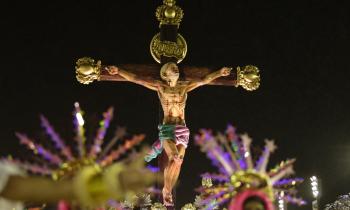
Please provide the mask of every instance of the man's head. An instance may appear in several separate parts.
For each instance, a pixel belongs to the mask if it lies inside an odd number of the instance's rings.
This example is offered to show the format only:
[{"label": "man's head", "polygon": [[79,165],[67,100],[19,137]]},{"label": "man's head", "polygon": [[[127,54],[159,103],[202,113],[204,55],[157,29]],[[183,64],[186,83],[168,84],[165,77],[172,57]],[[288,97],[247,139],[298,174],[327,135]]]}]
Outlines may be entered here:
[{"label": "man's head", "polygon": [[266,209],[265,204],[263,200],[256,196],[252,196],[252,197],[247,198],[243,205],[243,210],[264,210]]},{"label": "man's head", "polygon": [[175,86],[179,78],[179,71],[178,67],[175,63],[171,62],[165,64],[161,67],[160,74],[161,78],[165,81],[171,86]]}]

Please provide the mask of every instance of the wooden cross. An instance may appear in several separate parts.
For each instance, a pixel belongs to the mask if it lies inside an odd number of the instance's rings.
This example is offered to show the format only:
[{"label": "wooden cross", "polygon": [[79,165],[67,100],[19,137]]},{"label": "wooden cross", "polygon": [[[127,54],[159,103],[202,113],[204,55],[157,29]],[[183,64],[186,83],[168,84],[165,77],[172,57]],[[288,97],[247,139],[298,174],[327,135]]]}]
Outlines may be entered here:
[{"label": "wooden cross", "polygon": [[[145,65],[130,64],[120,65],[114,68],[120,69],[119,74],[124,75],[113,74],[109,71],[112,67],[103,66],[100,61],[95,62],[95,60],[87,57],[77,60],[76,72],[78,81],[84,84],[89,84],[95,80],[102,81],[126,81],[125,78],[136,83],[141,84],[150,89],[157,91],[165,114],[163,125],[168,126],[176,125],[188,130],[185,125],[184,111],[187,95],[191,88],[186,89],[184,86],[171,86],[165,87],[164,84],[159,85],[157,81],[162,81],[160,74],[160,70],[163,65],[170,62],[175,63],[180,63],[186,55],[187,49],[187,45],[185,39],[177,32],[183,16],[183,10],[175,5],[175,0],[164,0],[164,4],[157,8],[156,15],[160,23],[160,33],[156,34],[151,41],[150,50],[153,57],[159,64]],[[242,68],[237,67],[236,71],[228,71],[226,74],[219,71],[220,75],[212,69],[204,67],[196,67],[184,66],[179,69],[182,71],[181,81],[186,83],[188,87],[197,87],[203,84],[231,86],[241,86],[247,90],[254,90],[258,88],[260,84],[259,68],[249,65]],[[171,137],[167,137],[163,142],[168,159],[168,164],[166,164],[163,193],[163,200],[164,204],[173,204],[171,193],[173,187],[180,172],[181,165],[185,152],[188,141],[188,135],[186,145],[177,144],[177,137],[171,134]],[[173,75],[176,74],[176,82],[178,78],[178,70],[171,70]],[[168,69],[169,64],[164,67]],[[173,63],[172,66],[178,68]],[[176,132],[176,129],[170,132]],[[175,126],[170,129],[175,129]],[[229,72],[231,74],[226,76]]]},{"label": "wooden cross", "polygon": [[[154,36],[151,42],[150,49],[152,56],[159,64],[141,65],[143,64],[134,64],[118,65],[118,67],[136,75],[139,79],[146,80],[160,80],[160,66],[168,62],[180,63],[186,55],[187,51],[187,45],[185,39],[177,32],[183,17],[183,12],[181,8],[175,5],[175,0],[163,0],[163,5],[159,6],[156,11],[156,16],[159,22],[160,32]],[[225,77],[221,77],[211,82],[210,85],[241,86],[247,90],[254,90],[258,88],[260,84],[259,68],[249,65],[242,68],[238,67],[237,66],[236,71],[231,71],[230,75]],[[100,61],[96,62],[90,58],[86,57],[78,60],[76,68],[77,77],[78,81],[84,84],[88,84],[95,80],[102,81],[125,81],[125,79],[118,75],[110,75],[106,69],[102,66]],[[179,69],[182,73],[181,80],[188,81],[198,81],[215,70],[205,67],[184,66]]]},{"label": "wooden cross", "polygon": [[[221,77],[208,84],[213,85],[234,86],[236,87],[241,86],[247,90],[251,91],[259,87],[260,79],[258,74],[259,70],[254,66],[249,65],[243,68],[237,67],[236,71],[231,71],[230,75],[226,77]],[[98,61],[96,64],[93,59],[85,57],[78,60],[77,69],[77,77],[78,81],[84,84],[89,84],[95,80],[100,81],[126,81],[124,78],[118,75],[110,75],[108,71],[101,64],[100,66]],[[161,80],[159,70],[160,72],[160,65],[156,64],[124,64],[118,65],[118,67],[126,70],[131,73],[135,74],[139,79],[147,81],[157,80]],[[199,81],[207,75],[215,71],[216,70],[205,67],[184,66],[179,69],[182,71],[183,76],[180,80],[189,81]]]}]

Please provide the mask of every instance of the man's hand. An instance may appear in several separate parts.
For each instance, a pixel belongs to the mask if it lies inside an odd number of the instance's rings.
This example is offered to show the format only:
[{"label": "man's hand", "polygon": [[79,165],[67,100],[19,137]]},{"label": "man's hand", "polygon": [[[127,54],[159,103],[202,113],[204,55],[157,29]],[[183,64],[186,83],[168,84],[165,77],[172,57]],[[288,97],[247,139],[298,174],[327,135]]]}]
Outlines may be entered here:
[{"label": "man's hand", "polygon": [[119,73],[119,71],[118,67],[114,66],[109,66],[105,68],[108,72],[110,75],[115,75]]},{"label": "man's hand", "polygon": [[220,70],[221,76],[226,76],[230,75],[232,68],[228,67],[224,67]]}]

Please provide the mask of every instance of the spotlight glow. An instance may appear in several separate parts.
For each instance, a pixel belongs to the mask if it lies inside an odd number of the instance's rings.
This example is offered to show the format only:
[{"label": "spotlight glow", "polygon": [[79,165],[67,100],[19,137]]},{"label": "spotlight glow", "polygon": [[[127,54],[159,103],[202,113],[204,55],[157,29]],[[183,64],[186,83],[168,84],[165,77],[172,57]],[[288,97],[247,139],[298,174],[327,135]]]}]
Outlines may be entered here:
[{"label": "spotlight glow", "polygon": [[310,176],[311,186],[312,193],[315,199],[316,198],[319,196],[318,184],[318,180],[316,176],[312,176],[311,178]]},{"label": "spotlight glow", "polygon": [[78,122],[79,125],[82,126],[84,125],[84,120],[81,113],[77,112],[79,113],[76,113],[76,118]]}]

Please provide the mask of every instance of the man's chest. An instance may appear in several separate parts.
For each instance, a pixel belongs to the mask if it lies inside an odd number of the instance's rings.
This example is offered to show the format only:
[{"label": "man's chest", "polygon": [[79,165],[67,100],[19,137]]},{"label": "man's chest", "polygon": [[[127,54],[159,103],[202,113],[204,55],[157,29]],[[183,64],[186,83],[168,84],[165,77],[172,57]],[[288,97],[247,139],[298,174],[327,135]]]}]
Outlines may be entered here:
[{"label": "man's chest", "polygon": [[186,99],[187,98],[187,94],[184,90],[183,88],[177,87],[165,87],[160,91],[159,95],[163,100],[178,101],[182,101]]}]

